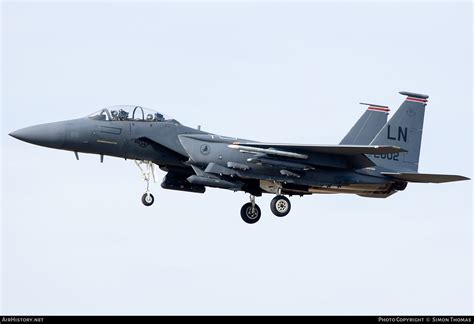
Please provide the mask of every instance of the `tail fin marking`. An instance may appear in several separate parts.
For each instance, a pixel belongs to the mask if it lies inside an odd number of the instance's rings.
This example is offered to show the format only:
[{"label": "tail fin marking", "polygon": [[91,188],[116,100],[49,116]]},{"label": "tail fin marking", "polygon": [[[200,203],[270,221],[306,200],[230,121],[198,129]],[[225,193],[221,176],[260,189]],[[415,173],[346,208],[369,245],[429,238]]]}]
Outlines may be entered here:
[{"label": "tail fin marking", "polygon": [[374,155],[370,157],[376,164],[385,168],[396,171],[417,172],[418,168],[421,146],[425,108],[427,104],[428,96],[409,92],[400,92],[400,94],[408,96],[397,111],[377,135],[370,145],[385,145],[398,146],[406,150],[406,153],[402,153],[390,155]]}]

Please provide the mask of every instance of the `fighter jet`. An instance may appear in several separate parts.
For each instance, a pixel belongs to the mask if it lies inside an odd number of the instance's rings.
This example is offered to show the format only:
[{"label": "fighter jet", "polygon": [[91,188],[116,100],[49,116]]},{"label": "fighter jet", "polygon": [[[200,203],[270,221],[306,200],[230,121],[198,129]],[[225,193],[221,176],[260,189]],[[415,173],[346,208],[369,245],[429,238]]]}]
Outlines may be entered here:
[{"label": "fighter jet", "polygon": [[256,224],[261,217],[261,210],[255,199],[265,193],[275,195],[270,205],[271,212],[280,218],[288,215],[291,209],[290,197],[294,195],[330,194],[343,193],[372,198],[386,198],[407,188],[407,183],[442,183],[470,179],[463,176],[419,173],[418,169],[425,110],[428,100],[428,95],[406,92],[399,92],[407,98],[387,123],[388,107],[370,104],[366,111],[344,138],[339,145],[324,145],[267,143],[223,136],[188,127],[174,119],[140,106],[115,106],[103,109],[84,118],[38,125],[14,131],[8,135],[20,140],[41,146],[74,152],[77,159],[80,153],[98,154],[102,163],[105,155],[134,160],[142,172],[147,185],[141,201],[146,206],[151,206],[155,199],[149,188],[149,182],[155,178],[155,164],[166,173],[161,186],[166,189],[199,193],[205,193],[206,187],[245,192],[250,195],[250,201],[242,206],[240,213],[243,220],[249,224]]}]

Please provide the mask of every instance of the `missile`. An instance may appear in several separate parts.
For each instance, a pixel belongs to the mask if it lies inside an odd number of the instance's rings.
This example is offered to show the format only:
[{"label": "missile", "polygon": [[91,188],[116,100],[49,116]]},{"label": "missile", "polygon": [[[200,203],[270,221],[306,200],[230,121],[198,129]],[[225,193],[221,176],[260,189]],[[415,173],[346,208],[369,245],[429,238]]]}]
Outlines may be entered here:
[{"label": "missile", "polygon": [[193,184],[206,186],[219,188],[226,189],[238,190],[241,189],[242,185],[237,183],[231,182],[225,180],[214,178],[205,177],[201,176],[193,175],[187,178],[187,180],[191,183]]},{"label": "missile", "polygon": [[238,150],[243,153],[261,153],[265,154],[285,157],[301,159],[308,159],[308,155],[291,152],[273,149],[271,148],[266,149],[264,148],[253,147],[234,144],[231,144],[227,146],[232,149]]},{"label": "missile", "polygon": [[301,170],[305,171],[314,169],[312,166],[305,164],[286,161],[272,160],[273,159],[263,158],[251,158],[247,159],[248,163],[264,165],[267,165],[275,167],[281,167],[298,170]]}]

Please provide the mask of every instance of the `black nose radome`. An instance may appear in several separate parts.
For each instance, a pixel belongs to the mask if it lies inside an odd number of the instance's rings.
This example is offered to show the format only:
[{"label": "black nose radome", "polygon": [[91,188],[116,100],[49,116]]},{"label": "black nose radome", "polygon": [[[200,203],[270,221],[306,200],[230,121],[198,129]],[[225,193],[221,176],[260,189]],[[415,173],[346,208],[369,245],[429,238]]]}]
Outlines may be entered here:
[{"label": "black nose radome", "polygon": [[38,125],[25,128],[12,132],[9,135],[13,137],[22,141],[37,145],[49,147],[54,148],[61,148],[64,144],[66,132],[65,129],[65,123],[61,122],[51,123]]}]

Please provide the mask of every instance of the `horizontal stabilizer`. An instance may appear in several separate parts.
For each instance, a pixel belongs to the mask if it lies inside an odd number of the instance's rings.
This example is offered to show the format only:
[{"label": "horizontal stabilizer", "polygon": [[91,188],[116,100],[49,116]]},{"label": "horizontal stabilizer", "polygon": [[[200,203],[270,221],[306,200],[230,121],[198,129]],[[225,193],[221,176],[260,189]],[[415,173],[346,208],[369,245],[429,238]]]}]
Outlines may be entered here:
[{"label": "horizontal stabilizer", "polygon": [[275,153],[274,155],[291,153],[297,156],[290,156],[293,157],[299,156],[297,157],[304,159],[305,157],[298,152],[318,153],[344,155],[375,154],[385,154],[405,152],[406,151],[396,146],[382,145],[308,145],[288,144],[266,143],[240,143],[236,142],[228,147],[235,149],[270,154]]},{"label": "horizontal stabilizer", "polygon": [[383,175],[389,176],[395,179],[409,182],[424,183],[442,183],[458,181],[470,180],[471,179],[463,176],[455,175],[432,174],[414,173],[399,173],[385,172],[381,172],[382,176]]}]

